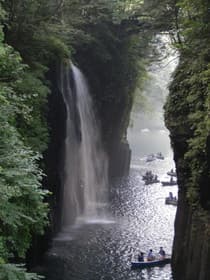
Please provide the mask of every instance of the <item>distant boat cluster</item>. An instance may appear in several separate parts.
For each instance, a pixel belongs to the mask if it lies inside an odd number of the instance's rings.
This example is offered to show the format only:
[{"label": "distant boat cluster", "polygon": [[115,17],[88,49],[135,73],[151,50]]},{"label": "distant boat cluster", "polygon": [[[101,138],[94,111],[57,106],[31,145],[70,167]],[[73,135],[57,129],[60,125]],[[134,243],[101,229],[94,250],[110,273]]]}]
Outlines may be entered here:
[{"label": "distant boat cluster", "polygon": [[164,160],[164,157],[161,152],[156,153],[158,154],[151,154],[147,156],[146,161],[146,162],[150,162],[155,160],[158,159]]},{"label": "distant boat cluster", "polygon": [[[164,250],[164,256],[160,255],[161,256],[154,256],[154,259],[144,258],[145,257],[139,258],[138,256],[138,261],[131,261],[131,268],[134,269],[139,268],[141,269],[148,268],[156,266],[160,266],[171,263],[171,257],[170,255],[166,256]],[[142,178],[145,183],[145,185],[149,185],[159,183],[160,181],[158,178],[158,175],[154,174],[151,170],[147,171],[146,171]],[[173,177],[177,177],[176,173],[177,172],[172,169],[166,173],[169,177],[170,175],[170,180],[168,181],[161,181],[162,187],[163,186],[172,186],[177,184],[177,180]],[[169,196],[165,198],[165,204],[169,204],[172,205],[177,206],[178,201],[176,196],[173,196],[173,192],[169,192]],[[152,154],[147,157],[147,161],[152,161],[156,159],[164,159],[163,155],[161,153],[155,154],[157,155]],[[142,256],[145,253],[141,252]]]},{"label": "distant boat cluster", "polygon": [[[142,177],[142,179],[145,183],[145,185],[150,185],[160,183],[164,186],[172,186],[177,185],[177,172],[172,169],[166,173],[166,174],[171,177],[166,181],[160,181],[157,174],[154,174],[151,170],[147,170],[145,173]],[[171,262],[171,256],[166,256],[164,251],[164,257],[160,256],[161,257],[154,257],[154,259],[145,258],[140,256],[140,258],[138,258],[138,261],[131,261],[131,268],[141,268],[139,269],[147,268],[155,266],[161,266],[165,264],[167,264]],[[172,192],[169,192],[169,196],[165,198],[165,204],[167,204],[177,206],[178,200],[176,196],[174,196]],[[159,153],[155,154],[151,154],[147,156],[146,161],[146,162],[150,162],[155,160],[157,159],[164,160],[164,157],[160,151]],[[145,254],[142,251],[141,254]]]},{"label": "distant boat cluster", "polygon": [[[168,174],[166,175],[170,176],[170,180],[164,181],[160,181],[158,177],[158,175],[154,174],[151,170],[147,171],[146,172],[142,177],[142,178],[145,183],[145,185],[149,185],[154,184],[161,182],[162,186],[172,186],[177,185],[177,181],[176,177],[177,177],[176,171],[175,171],[172,169],[166,173]],[[177,200],[176,196],[173,196],[172,192],[169,192],[169,196],[165,198],[165,202],[166,204],[177,205]],[[163,160],[164,158],[164,157],[161,152],[156,154],[157,155],[153,154],[148,155],[146,161],[148,162],[152,161],[156,159],[160,159]]]},{"label": "distant boat cluster", "polygon": [[[146,185],[154,184],[155,183],[159,183],[160,181],[158,178],[158,175],[152,173],[152,171],[146,171],[146,172],[142,177],[142,178],[144,181]],[[162,187],[163,186],[170,186],[177,185],[177,180],[173,178],[177,176],[175,170],[174,172],[172,168],[171,170],[167,172],[167,176],[168,175],[171,177],[170,180],[166,181],[161,181]]]},{"label": "distant boat cluster", "polygon": [[158,176],[152,173],[152,171],[146,171],[146,172],[142,177],[143,181],[144,179],[145,185],[147,185],[157,183],[161,182],[160,181],[159,179],[158,181]]}]

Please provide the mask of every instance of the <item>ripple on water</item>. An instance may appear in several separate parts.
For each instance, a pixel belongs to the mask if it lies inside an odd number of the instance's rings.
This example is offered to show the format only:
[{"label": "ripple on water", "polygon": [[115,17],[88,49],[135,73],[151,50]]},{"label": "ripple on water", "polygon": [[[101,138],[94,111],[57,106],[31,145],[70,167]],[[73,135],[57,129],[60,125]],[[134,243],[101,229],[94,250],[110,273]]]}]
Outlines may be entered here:
[{"label": "ripple on water", "polygon": [[[151,247],[156,253],[162,245],[167,253],[171,254],[174,230],[174,220],[176,207],[165,204],[165,198],[171,190],[176,196],[177,192],[177,186],[169,187],[163,187],[159,184],[149,185],[145,186],[141,178],[145,169],[140,166],[139,169],[131,170],[129,178],[117,182],[112,188],[110,210],[112,214],[112,218],[101,220],[90,220],[70,228],[65,229],[54,241],[54,245],[51,250],[47,258],[46,264],[47,274],[47,280],[130,280],[134,279],[145,280],[172,280],[170,265],[148,269],[138,270],[131,270],[130,263],[132,259],[135,259],[140,250],[146,253]],[[171,167],[171,163],[163,162],[149,164],[150,166],[158,175],[163,176]]]}]

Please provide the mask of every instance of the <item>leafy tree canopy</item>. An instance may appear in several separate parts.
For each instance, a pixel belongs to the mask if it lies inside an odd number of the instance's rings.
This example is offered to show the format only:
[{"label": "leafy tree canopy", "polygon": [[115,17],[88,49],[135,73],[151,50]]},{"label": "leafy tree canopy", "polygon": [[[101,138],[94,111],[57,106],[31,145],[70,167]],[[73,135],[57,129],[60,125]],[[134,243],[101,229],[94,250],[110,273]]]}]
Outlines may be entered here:
[{"label": "leafy tree canopy", "polygon": [[210,209],[208,183],[203,182],[203,178],[209,181],[208,152],[209,126],[210,122],[209,115],[209,95],[210,81],[209,77],[210,69],[210,40],[209,36],[210,24],[209,1],[205,0],[191,1],[185,0],[181,0],[176,2],[179,10],[179,27],[180,41],[176,44],[180,53],[180,62],[174,74],[173,81],[170,87],[170,94],[166,106],[166,123],[171,132],[173,143],[179,143],[175,140],[180,138],[185,148],[183,152],[182,167],[188,174],[188,179],[186,183],[188,199],[192,206],[197,206],[201,204],[205,209]]},{"label": "leafy tree canopy", "polygon": [[[42,150],[41,140],[36,139],[37,143],[33,145],[32,141],[28,138],[31,133],[23,135],[17,120],[21,120],[31,128],[33,123],[39,120],[39,114],[33,121],[29,121],[33,117],[34,104],[30,103],[31,97],[27,94],[27,90],[32,92],[32,84],[28,81],[38,80],[34,77],[29,77],[27,73],[28,69],[22,62],[20,55],[10,46],[4,43],[4,35],[0,27],[0,109],[1,113],[0,118],[0,222],[1,226],[0,231],[0,279],[12,279],[8,277],[12,277],[16,280],[19,275],[23,277],[18,279],[32,278],[33,275],[26,275],[23,269],[14,267],[6,263],[13,258],[23,258],[31,243],[32,234],[36,233],[38,234],[43,233],[44,228],[47,224],[48,205],[43,201],[47,193],[41,189],[42,172],[38,166],[38,162],[41,156],[35,150]],[[40,94],[46,95],[46,91],[44,87],[40,86],[42,89],[36,91],[38,96]],[[32,131],[36,135],[36,128]],[[4,12],[0,13],[4,16]]]}]

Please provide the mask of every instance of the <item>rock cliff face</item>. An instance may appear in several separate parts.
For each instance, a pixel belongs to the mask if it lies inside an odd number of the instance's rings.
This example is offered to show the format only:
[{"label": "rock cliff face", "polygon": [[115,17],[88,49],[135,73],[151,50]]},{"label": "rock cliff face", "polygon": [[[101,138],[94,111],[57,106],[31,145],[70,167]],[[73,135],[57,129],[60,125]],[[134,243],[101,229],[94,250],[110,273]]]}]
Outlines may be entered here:
[{"label": "rock cliff face", "polygon": [[[200,204],[196,205],[192,205],[188,199],[187,184],[189,183],[183,177],[189,174],[186,169],[183,168],[184,161],[183,156],[175,152],[175,160],[177,169],[179,186],[179,200],[176,217],[175,226],[175,235],[173,247],[173,260],[172,264],[174,280],[205,280],[209,279],[210,268],[208,264],[210,259],[210,250],[209,246],[210,242],[209,229],[209,214],[204,210]],[[181,148],[180,147],[177,142],[173,144],[175,151]]]},{"label": "rock cliff face", "polygon": [[131,158],[131,150],[128,143],[126,142],[120,142],[119,140],[119,142],[112,145],[112,148],[110,152],[109,161],[110,162],[109,167],[109,174],[111,178],[127,176],[129,174]]},{"label": "rock cliff face", "polygon": [[190,57],[186,53],[181,55],[179,66],[175,72],[173,81],[170,87],[170,93],[165,108],[165,118],[166,124],[170,131],[170,135],[172,144],[178,177],[179,193],[179,199],[175,224],[175,234],[173,250],[172,271],[173,269],[174,280],[208,280],[210,273],[210,266],[208,265],[210,261],[210,198],[209,185],[210,181],[209,174],[209,151],[210,147],[209,138],[209,110],[208,81],[203,79],[208,68],[206,59],[200,55],[196,57]]},{"label": "rock cliff face", "polygon": [[51,191],[53,195],[49,199],[50,206],[51,210],[50,220],[52,228],[51,227],[51,232],[54,233],[59,231],[61,224],[61,213],[62,195],[62,191],[61,187],[63,174],[62,173],[64,162],[64,141],[66,133],[66,110],[63,98],[58,85],[59,70],[59,66],[54,66],[49,73],[48,79],[51,81],[51,93],[48,99],[48,123],[50,135],[50,140],[47,151],[44,156],[44,159],[46,168],[45,172],[47,176],[45,178],[44,184],[47,189]]},{"label": "rock cliff face", "polygon": [[[45,155],[46,176],[44,184],[53,194],[50,199],[50,203],[52,211],[51,216],[51,225],[52,223],[51,233],[54,234],[60,230],[61,220],[62,191],[63,165],[64,144],[66,132],[66,110],[62,95],[58,85],[59,79],[58,67],[52,67],[48,77],[51,82],[51,93],[49,97],[49,102],[48,123],[50,130],[50,141],[48,149]],[[125,115],[131,106],[130,104],[126,104],[126,96],[123,100],[121,96],[121,104],[119,100],[117,105],[116,102],[104,102],[100,101],[101,95],[94,94],[95,91],[102,91],[103,85],[94,80],[88,79],[89,85],[93,92],[94,103],[99,117],[99,122],[101,123],[102,137],[109,161],[109,174],[110,180],[116,177],[128,175],[130,164],[131,152],[128,144],[125,140],[121,140],[126,128],[125,119]],[[121,94],[120,90],[114,94]]]}]

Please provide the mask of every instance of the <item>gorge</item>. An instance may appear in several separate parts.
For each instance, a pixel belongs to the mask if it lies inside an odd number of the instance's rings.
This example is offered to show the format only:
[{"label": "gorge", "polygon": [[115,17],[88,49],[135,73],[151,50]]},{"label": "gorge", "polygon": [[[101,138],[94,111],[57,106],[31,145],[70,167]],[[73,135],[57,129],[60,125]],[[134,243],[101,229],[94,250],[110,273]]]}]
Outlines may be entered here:
[{"label": "gorge", "polygon": [[[164,58],[160,66],[154,62],[150,75],[147,92],[150,92],[148,103],[155,106],[154,120],[147,124],[149,129],[153,130],[153,136],[146,150],[143,133],[132,148],[133,152],[131,169],[128,175],[108,183],[109,197],[108,202],[109,216],[99,216],[95,219],[95,214],[81,217],[75,222],[71,220],[53,240],[52,245],[45,259],[45,274],[48,279],[85,279],[98,279],[105,277],[113,279],[131,279],[135,277],[139,279],[145,279],[147,273],[143,272],[139,275],[130,269],[130,261],[136,258],[140,249],[146,251],[150,246],[158,252],[158,246],[163,245],[168,254],[170,255],[173,237],[173,225],[176,208],[167,208],[164,203],[164,198],[170,189],[159,184],[155,186],[144,186],[141,177],[144,171],[150,168],[162,178],[166,175],[166,171],[174,166],[168,136],[163,123],[162,108],[165,98],[168,92],[166,87],[177,61],[173,61],[174,56],[171,50],[169,57]],[[66,180],[69,196],[63,189],[64,196],[66,200],[65,211],[69,211],[71,215],[76,207],[74,202],[67,197],[73,198],[74,191],[71,186],[75,184],[76,191],[80,180],[74,181]],[[80,133],[78,144],[82,146],[81,139],[87,137],[84,133],[89,134],[92,130],[87,116],[79,122],[76,117],[71,118],[74,122],[68,120],[69,113],[67,110],[66,123],[68,128],[73,126],[82,127],[80,123],[85,122],[89,129]],[[77,89],[85,85],[84,79],[78,69],[73,66],[80,78],[75,80],[75,75],[70,79],[66,86],[62,87],[67,89],[66,95],[71,97],[74,83],[80,83]],[[153,163],[146,163],[145,158],[147,151],[155,151],[154,148],[161,149],[165,157],[165,161],[158,160]],[[150,273],[150,279],[160,278],[171,279],[171,273],[170,266],[167,266],[160,271],[155,270]],[[75,92],[77,101],[69,103],[71,112],[78,109],[79,99],[82,95]],[[67,178],[81,175],[82,171],[70,173],[71,163],[65,169],[67,173]],[[161,86],[162,98],[160,102],[156,102],[156,93]],[[66,156],[78,153],[78,149],[74,147]],[[65,85],[70,72],[65,70],[66,76],[63,75]],[[65,144],[71,146],[76,133],[75,132],[70,141]],[[142,124],[142,114],[140,120],[136,117],[135,122]],[[165,143],[164,147],[158,143],[158,138]],[[83,161],[84,166],[91,163],[90,158],[88,162]],[[62,90],[59,98],[66,97]],[[177,191],[176,186],[173,190],[175,196]],[[172,60],[168,68],[163,68]],[[77,117],[82,119],[79,111]],[[144,156],[137,153],[139,149]],[[133,132],[138,134],[138,128]],[[69,141],[68,133],[65,139]],[[94,127],[95,134],[98,128]],[[147,115],[148,120],[152,118]],[[69,157],[73,160],[74,156]]]},{"label": "gorge", "polygon": [[[150,279],[154,278],[180,280],[209,280],[209,204],[209,72],[209,0],[181,0],[89,1],[48,0],[42,1],[2,1],[0,6],[1,29],[0,34],[0,91],[1,95],[0,138],[0,192],[0,278],[8,280],[11,274],[14,279],[38,279],[35,275],[14,264],[26,263],[29,270],[38,266],[50,267],[46,274],[49,279],[59,275],[64,279],[85,279],[87,270],[90,279],[134,279]],[[129,169],[131,153],[127,139],[127,132],[136,89],[143,95],[148,66],[160,59],[154,48],[153,40],[160,33],[170,34],[173,46],[179,53],[179,62],[170,84],[168,97],[164,107],[165,123],[169,131],[178,178],[178,194],[179,198],[175,223],[175,233],[173,246],[171,242],[174,208],[165,212],[159,202],[167,190],[147,188],[141,184],[141,172]],[[161,210],[168,225],[167,239],[155,235],[156,243],[161,242],[168,252],[172,247],[172,276],[170,268],[136,273],[128,269],[130,259],[139,246],[146,250],[148,246],[159,246],[153,244],[149,229],[165,227],[161,222]],[[67,229],[70,238],[62,243]],[[144,210],[149,204],[154,212]],[[84,76],[88,82],[90,100]],[[99,123],[100,133],[95,132]],[[159,164],[159,172],[165,168]],[[146,236],[144,244],[140,236]],[[143,111],[143,102],[138,110]],[[78,267],[74,264],[78,256]],[[110,218],[110,212],[116,219]],[[157,213],[157,220],[152,213]],[[60,270],[53,274],[53,269]],[[142,171],[146,165],[141,165]]]}]

